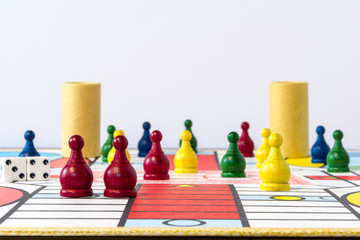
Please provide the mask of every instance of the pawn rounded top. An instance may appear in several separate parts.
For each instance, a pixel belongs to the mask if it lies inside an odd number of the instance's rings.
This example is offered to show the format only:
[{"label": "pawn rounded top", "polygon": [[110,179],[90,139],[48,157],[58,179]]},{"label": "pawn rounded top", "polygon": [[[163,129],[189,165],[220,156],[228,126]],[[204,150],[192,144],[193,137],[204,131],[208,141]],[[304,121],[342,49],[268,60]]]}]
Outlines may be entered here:
[{"label": "pawn rounded top", "polygon": [[322,135],[325,133],[325,128],[322,126],[318,126],[316,129],[316,133]]},{"label": "pawn rounded top", "polygon": [[115,131],[113,137],[114,135],[114,138],[121,135],[124,136],[125,135],[123,131],[121,130],[117,130]]},{"label": "pawn rounded top", "polygon": [[249,128],[250,127],[248,122],[243,122],[241,125],[242,130],[248,130]]},{"label": "pawn rounded top", "polygon": [[188,121],[187,119],[184,123],[185,127],[189,128],[192,127],[192,121],[188,119]]},{"label": "pawn rounded top", "polygon": [[228,141],[231,143],[235,143],[239,140],[239,136],[237,132],[230,132],[227,137]]},{"label": "pawn rounded top", "polygon": [[29,130],[25,132],[24,136],[25,140],[30,141],[32,141],[35,137],[35,133],[33,131]]},{"label": "pawn rounded top", "polygon": [[150,137],[153,143],[154,142],[160,142],[162,139],[162,133],[158,130],[156,130],[152,132],[150,136]]},{"label": "pawn rounded top", "polygon": [[271,133],[270,129],[266,128],[264,128],[261,132],[262,137],[267,138],[269,137]]},{"label": "pawn rounded top", "polygon": [[335,140],[342,140],[343,136],[343,132],[340,130],[336,130],[335,132],[334,130],[333,137]]},{"label": "pawn rounded top", "polygon": [[107,128],[107,132],[110,134],[113,134],[114,133],[116,129],[115,126],[111,125],[110,124]]},{"label": "pawn rounded top", "polygon": [[122,135],[118,135],[120,136],[115,137],[113,141],[113,145],[116,150],[125,151],[125,149],[126,149],[128,145],[128,141],[126,137]]},{"label": "pawn rounded top", "polygon": [[151,124],[148,122],[144,122],[143,125],[143,129],[145,130],[149,130],[151,128]]},{"label": "pawn rounded top", "polygon": [[84,146],[84,139],[79,135],[72,135],[74,136],[70,137],[69,142],[69,147],[73,150],[81,150]]},{"label": "pawn rounded top", "polygon": [[192,137],[192,135],[190,131],[186,130],[182,132],[180,137],[182,141],[190,141]]},{"label": "pawn rounded top", "polygon": [[282,136],[280,134],[276,133],[272,133],[269,138],[269,140],[268,140],[271,147],[279,147],[282,145],[283,139],[282,141]]}]

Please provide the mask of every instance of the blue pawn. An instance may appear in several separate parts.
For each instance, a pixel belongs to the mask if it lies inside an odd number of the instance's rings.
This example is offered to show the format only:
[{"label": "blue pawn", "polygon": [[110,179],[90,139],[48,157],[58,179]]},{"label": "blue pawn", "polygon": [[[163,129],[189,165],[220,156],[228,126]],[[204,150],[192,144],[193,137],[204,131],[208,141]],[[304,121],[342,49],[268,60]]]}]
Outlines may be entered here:
[{"label": "blue pawn", "polygon": [[143,125],[144,133],[138,144],[139,153],[138,154],[139,157],[145,157],[149,152],[151,148],[152,144],[152,142],[150,138],[150,132],[149,130],[151,126],[149,122],[144,122]]},{"label": "blue pawn", "polygon": [[24,137],[26,141],[25,146],[22,151],[19,155],[19,157],[27,157],[40,156],[40,155],[37,151],[34,146],[33,139],[34,141],[35,136],[34,132],[30,130],[29,130],[25,132]]},{"label": "blue pawn", "polygon": [[323,135],[325,132],[325,128],[322,126],[318,126],[316,129],[316,131],[318,135],[317,139],[314,145],[312,146],[311,151],[312,158],[311,162],[314,163],[324,163],[326,166],[326,160],[328,152],[329,154],[330,148],[327,143],[326,143]]}]

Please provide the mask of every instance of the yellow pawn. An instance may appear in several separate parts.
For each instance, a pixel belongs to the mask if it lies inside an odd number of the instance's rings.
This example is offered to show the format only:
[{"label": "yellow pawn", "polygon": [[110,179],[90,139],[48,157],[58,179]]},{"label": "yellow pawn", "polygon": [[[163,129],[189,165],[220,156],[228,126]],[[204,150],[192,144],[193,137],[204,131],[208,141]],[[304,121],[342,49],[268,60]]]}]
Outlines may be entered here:
[{"label": "yellow pawn", "polygon": [[265,161],[262,165],[260,171],[261,182],[260,187],[261,190],[270,191],[286,191],[290,190],[289,180],[291,175],[289,166],[283,158],[281,152],[280,147],[282,143],[282,139],[281,135],[277,133],[272,133],[269,138],[269,143],[271,147],[270,153]]},{"label": "yellow pawn", "polygon": [[[116,150],[113,146],[109,153],[108,154],[108,163],[110,164],[114,158]],[[124,136],[124,132],[121,130],[116,130],[113,135],[114,137],[114,138],[120,135]],[[127,158],[130,162],[130,155],[127,149],[125,150]]]},{"label": "yellow pawn", "polygon": [[192,135],[190,131],[186,130],[181,133],[181,137],[180,137],[182,141],[181,146],[179,150],[176,154],[174,158],[175,169],[174,172],[177,173],[197,173],[197,169],[198,159],[196,154],[192,148],[190,142]]},{"label": "yellow pawn", "polygon": [[261,132],[262,138],[263,136],[262,142],[260,146],[257,150],[255,156],[257,160],[256,167],[258,168],[262,167],[261,166],[268,156],[270,151],[270,146],[268,142],[268,139],[271,133],[270,129],[266,128],[264,128]]}]

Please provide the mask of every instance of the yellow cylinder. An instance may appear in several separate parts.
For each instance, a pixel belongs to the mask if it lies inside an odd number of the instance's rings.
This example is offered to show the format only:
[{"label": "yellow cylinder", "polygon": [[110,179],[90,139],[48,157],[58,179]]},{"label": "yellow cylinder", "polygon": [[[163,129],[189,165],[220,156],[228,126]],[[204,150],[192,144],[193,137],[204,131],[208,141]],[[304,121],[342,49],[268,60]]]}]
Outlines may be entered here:
[{"label": "yellow cylinder", "polygon": [[90,82],[68,82],[62,84],[62,143],[61,152],[63,157],[69,157],[71,150],[68,145],[69,138],[73,135],[80,135],[83,137],[85,144],[82,150],[83,156],[86,158],[94,158],[100,156],[101,152],[100,141],[100,103],[101,87],[100,83]]},{"label": "yellow cylinder", "polygon": [[308,123],[309,119],[308,112],[308,82],[272,82],[270,85],[270,126],[271,132],[278,133],[283,136],[283,144],[280,148],[284,158],[301,158],[309,156],[309,128]]}]

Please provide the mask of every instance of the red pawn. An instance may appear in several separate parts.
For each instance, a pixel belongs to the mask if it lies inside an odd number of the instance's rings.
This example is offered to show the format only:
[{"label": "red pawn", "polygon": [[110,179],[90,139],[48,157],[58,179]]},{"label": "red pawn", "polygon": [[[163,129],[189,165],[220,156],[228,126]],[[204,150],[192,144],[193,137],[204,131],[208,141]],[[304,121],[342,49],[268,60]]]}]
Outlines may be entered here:
[{"label": "red pawn", "polygon": [[137,193],[135,188],[137,181],[137,176],[136,172],[131,164],[128,160],[125,151],[128,145],[127,137],[121,135],[116,137],[113,141],[113,145],[116,150],[114,158],[110,165],[107,168],[104,174],[104,182],[106,187],[104,191],[104,196],[109,197],[117,198],[130,197],[136,197]]},{"label": "red pawn", "polygon": [[80,197],[87,197],[93,195],[93,191],[91,187],[93,180],[93,174],[90,168],[83,158],[81,150],[84,146],[84,141],[82,137],[78,135],[73,135],[69,140],[69,147],[71,148],[71,152],[70,157],[60,174],[60,181],[62,188],[60,192],[60,196],[73,198]]},{"label": "red pawn", "polygon": [[244,122],[241,124],[242,132],[238,142],[238,147],[240,151],[244,157],[254,157],[254,152],[253,154],[254,148],[254,144],[250,137],[248,133],[249,125],[249,123],[248,122]]},{"label": "red pawn", "polygon": [[162,135],[160,131],[156,130],[152,132],[150,137],[153,143],[150,151],[146,157],[145,158],[143,163],[143,167],[145,172],[144,177],[145,180],[167,180],[170,178],[169,173],[168,175],[170,164],[169,166],[169,161],[167,157],[164,153],[161,147],[160,141],[162,140]]}]

